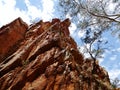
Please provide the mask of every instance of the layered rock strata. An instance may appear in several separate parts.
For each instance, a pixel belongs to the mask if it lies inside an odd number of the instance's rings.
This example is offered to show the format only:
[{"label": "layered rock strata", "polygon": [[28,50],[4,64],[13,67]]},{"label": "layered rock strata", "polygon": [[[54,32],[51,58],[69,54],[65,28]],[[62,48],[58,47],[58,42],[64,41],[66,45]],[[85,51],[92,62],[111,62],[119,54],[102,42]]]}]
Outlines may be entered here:
[{"label": "layered rock strata", "polygon": [[[105,70],[96,63],[94,68],[93,65],[93,60],[89,59],[84,59],[83,55],[80,53],[75,42],[71,37],[69,32],[69,28],[70,23],[69,19],[63,20],[65,21],[61,21],[58,19],[54,19],[50,22],[43,22],[42,20],[36,23],[29,26],[25,23],[19,18],[12,22],[13,23],[8,24],[0,29],[0,90],[111,90],[111,87],[108,74]],[[93,74],[93,67],[95,71]]]}]

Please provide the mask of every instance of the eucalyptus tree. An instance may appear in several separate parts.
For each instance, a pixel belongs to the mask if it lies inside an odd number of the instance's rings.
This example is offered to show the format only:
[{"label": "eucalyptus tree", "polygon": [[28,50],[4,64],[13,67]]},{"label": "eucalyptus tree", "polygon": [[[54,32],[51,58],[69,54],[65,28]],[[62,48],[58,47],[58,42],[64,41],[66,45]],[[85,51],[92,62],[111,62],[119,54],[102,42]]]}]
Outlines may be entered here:
[{"label": "eucalyptus tree", "polygon": [[71,21],[77,25],[77,30],[79,31],[81,30],[85,32],[85,33],[84,37],[81,37],[81,41],[82,41],[86,50],[85,51],[90,55],[92,59],[96,60],[96,59],[101,57],[101,56],[104,52],[106,48],[103,46],[108,43],[102,39],[102,34],[106,31],[111,31],[111,33],[119,37],[120,39],[120,0],[59,0],[59,5],[60,5],[62,9],[61,9],[65,16],[69,16],[71,19]]}]

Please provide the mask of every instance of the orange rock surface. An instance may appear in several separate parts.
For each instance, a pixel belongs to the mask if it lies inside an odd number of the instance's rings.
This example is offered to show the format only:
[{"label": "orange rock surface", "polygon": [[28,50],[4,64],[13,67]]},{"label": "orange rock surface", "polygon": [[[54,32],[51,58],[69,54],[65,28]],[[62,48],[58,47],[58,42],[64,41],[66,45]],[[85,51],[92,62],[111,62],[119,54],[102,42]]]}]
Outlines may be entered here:
[{"label": "orange rock surface", "polygon": [[[108,73],[101,67],[96,63],[96,66],[94,70],[96,70],[94,74],[92,72],[93,68],[93,60],[89,59],[84,59],[83,55],[81,54],[77,48],[77,44],[75,42],[70,36],[68,26],[69,28],[70,23],[69,19],[63,20],[65,21],[61,21],[58,19],[54,19],[50,22],[45,22],[41,21],[36,23],[29,26],[23,22],[19,17],[18,19],[17,19],[11,23],[1,28],[0,33],[0,45],[0,55],[1,60],[0,67],[0,90],[112,90],[109,79]],[[18,42],[19,44],[15,50],[14,49],[14,48],[17,44]],[[10,26],[10,30],[5,29]],[[2,57],[6,56],[6,58]]]},{"label": "orange rock surface", "polygon": [[4,59],[8,56],[10,55],[15,51],[16,51],[19,46],[20,42],[24,39],[26,31],[28,27],[28,25],[24,22],[23,22],[21,18],[18,18],[9,24],[0,28],[0,62],[4,61],[2,60]]}]

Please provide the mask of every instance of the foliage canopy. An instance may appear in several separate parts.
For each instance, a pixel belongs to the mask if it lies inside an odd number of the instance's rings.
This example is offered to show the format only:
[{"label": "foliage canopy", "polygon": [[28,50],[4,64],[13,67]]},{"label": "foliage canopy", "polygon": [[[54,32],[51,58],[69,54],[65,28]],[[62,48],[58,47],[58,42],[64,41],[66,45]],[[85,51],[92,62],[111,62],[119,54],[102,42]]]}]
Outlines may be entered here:
[{"label": "foliage canopy", "polygon": [[83,30],[85,32],[85,36],[80,38],[83,43],[87,53],[89,53],[89,54],[93,59],[100,58],[101,56],[104,52],[106,48],[104,47],[107,42],[102,39],[102,35],[105,31],[109,31],[114,35],[116,35],[119,39],[120,37],[120,0],[59,0],[59,5],[60,5],[65,16],[69,16],[73,22],[77,25],[77,29],[79,30]]}]

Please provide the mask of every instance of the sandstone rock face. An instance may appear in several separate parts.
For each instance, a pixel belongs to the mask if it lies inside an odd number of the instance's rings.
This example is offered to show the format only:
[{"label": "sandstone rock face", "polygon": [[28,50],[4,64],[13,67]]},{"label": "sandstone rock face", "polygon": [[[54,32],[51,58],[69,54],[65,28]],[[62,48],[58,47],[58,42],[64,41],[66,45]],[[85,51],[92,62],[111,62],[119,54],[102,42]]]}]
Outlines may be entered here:
[{"label": "sandstone rock face", "polygon": [[23,19],[20,18],[18,18],[9,24],[0,28],[0,62],[4,61],[2,60],[4,59],[8,56],[10,55],[15,51],[16,51],[21,41],[24,39],[25,33],[28,27],[26,23],[21,20]]},{"label": "sandstone rock face", "polygon": [[[0,90],[111,90],[111,86],[110,84],[109,77],[106,71],[96,63],[94,68],[93,65],[93,60],[88,59],[84,59],[83,55],[78,51],[77,46],[73,39],[70,37],[68,28],[70,24],[69,18],[63,21],[58,20],[60,19],[54,19],[50,22],[45,22],[41,21],[28,27],[25,23],[21,23],[20,24],[21,20],[17,19],[16,20],[4,27],[11,27],[11,31],[6,31],[5,28],[4,28],[5,32],[0,35],[0,40],[2,40],[6,37],[7,37],[7,41],[5,42],[4,46],[0,44],[0,54],[3,58],[6,53],[9,53],[10,48],[15,46],[17,41],[22,40],[19,45],[17,49],[18,50],[13,50],[13,52],[3,60],[1,61],[0,66]],[[14,35],[16,36],[15,37],[11,43],[7,44],[5,43],[10,41],[13,36]],[[93,74],[93,67],[95,71]],[[12,32],[9,35],[8,32]],[[8,34],[8,37],[6,36]],[[7,47],[7,49],[4,48]]]}]

